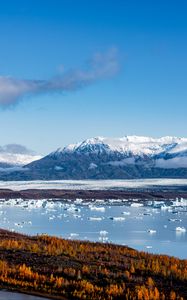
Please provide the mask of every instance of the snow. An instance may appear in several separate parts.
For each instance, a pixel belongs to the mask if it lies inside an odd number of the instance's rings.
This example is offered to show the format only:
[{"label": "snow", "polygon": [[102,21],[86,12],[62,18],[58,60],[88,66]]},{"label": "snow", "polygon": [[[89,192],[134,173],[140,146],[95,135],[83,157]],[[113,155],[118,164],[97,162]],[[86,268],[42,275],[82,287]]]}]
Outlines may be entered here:
[{"label": "snow", "polygon": [[[63,154],[82,154],[86,155],[93,154],[107,154],[105,155],[117,154],[114,159],[110,155],[111,159],[105,163],[115,167],[137,164],[143,164],[146,166],[161,168],[187,168],[187,138],[182,138],[167,136],[159,138],[155,138],[143,136],[137,136],[133,135],[131,136],[125,136],[120,138],[94,137],[75,144],[71,144],[65,147],[57,149],[48,156],[56,155],[57,157]],[[40,156],[20,145],[8,145],[0,148],[0,163],[6,163],[15,166],[21,166],[42,158]],[[99,167],[93,160],[89,163],[88,169],[93,170]],[[60,164],[54,166],[55,171],[60,171],[64,168]],[[5,167],[1,167],[0,171],[4,171]]]},{"label": "snow", "polygon": [[[133,135],[131,136],[125,136],[120,138],[94,137],[75,144],[71,144],[63,148],[58,148],[56,151],[49,154],[50,156],[74,153],[90,155],[90,153],[95,154],[99,154],[103,153],[108,155],[114,153],[119,154],[119,160],[115,158],[105,163],[115,167],[117,167],[134,164],[145,164],[146,167],[150,162],[152,167],[163,168],[187,168],[187,138],[184,138],[167,136],[159,138],[155,138],[143,136],[137,136]],[[0,148],[0,163],[3,163],[15,166],[22,166],[36,160],[41,159],[41,156],[34,153],[23,146],[11,144]],[[93,170],[99,167],[93,160],[89,163],[88,169]],[[63,168],[60,164],[53,167],[57,171],[61,171]],[[0,170],[0,171],[4,171],[4,165]],[[151,159],[149,161],[145,158]],[[9,171],[13,171],[10,168]]]},{"label": "snow", "polygon": [[[143,136],[124,136],[126,137],[117,138],[97,137],[84,140],[85,141],[75,144],[71,144],[63,148],[60,148],[55,151],[49,155],[60,155],[65,153],[80,154],[88,155],[90,154],[107,154],[105,155],[117,154],[124,155],[121,158],[112,160],[105,163],[109,165],[118,167],[127,165],[132,164],[145,164],[145,166],[151,162],[151,167],[166,168],[187,168],[187,138],[182,138],[167,136],[159,138],[155,138]],[[99,167],[93,162],[91,162],[89,168],[89,169],[93,169]],[[148,158],[152,160],[148,162],[145,158]],[[142,158],[144,160],[139,160],[138,158]]]},{"label": "snow", "polygon": [[176,153],[175,152],[187,150],[187,138],[181,138],[166,136],[167,137],[156,138],[141,136],[126,136],[121,138],[115,138],[97,137],[85,140],[76,144],[71,144],[64,148],[59,148],[57,151],[58,153],[63,152],[75,152],[88,151],[101,152],[105,151],[106,152],[115,151],[123,153],[130,153],[134,155],[154,155],[162,152],[169,147],[172,153]]},{"label": "snow", "polygon": [[90,163],[89,168],[90,169],[94,169],[98,167],[97,164],[94,163]]},{"label": "snow", "polygon": [[175,145],[175,147],[170,150],[169,153],[174,153],[187,151],[187,143],[186,139],[182,139],[182,142],[181,143],[177,143],[177,145]]}]

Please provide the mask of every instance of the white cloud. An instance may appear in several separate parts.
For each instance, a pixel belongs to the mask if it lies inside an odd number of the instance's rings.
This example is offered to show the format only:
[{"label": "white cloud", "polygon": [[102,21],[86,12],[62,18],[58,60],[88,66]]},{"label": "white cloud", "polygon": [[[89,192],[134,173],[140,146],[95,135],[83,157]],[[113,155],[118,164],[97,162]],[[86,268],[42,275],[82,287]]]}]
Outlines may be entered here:
[{"label": "white cloud", "polygon": [[73,91],[82,88],[95,82],[98,80],[108,78],[114,76],[119,70],[119,65],[117,51],[116,49],[110,49],[109,51],[103,54],[97,53],[88,61],[85,68],[81,69],[74,69],[64,73],[60,76],[57,76],[48,80],[32,80],[20,79],[8,77],[0,77],[0,106],[8,106],[18,102],[23,97],[31,94],[32,95],[47,93]]},{"label": "white cloud", "polygon": [[183,156],[179,156],[181,157],[175,157],[171,159],[158,159],[155,164],[156,167],[161,168],[169,168],[167,169],[176,168],[187,168],[187,157]]}]

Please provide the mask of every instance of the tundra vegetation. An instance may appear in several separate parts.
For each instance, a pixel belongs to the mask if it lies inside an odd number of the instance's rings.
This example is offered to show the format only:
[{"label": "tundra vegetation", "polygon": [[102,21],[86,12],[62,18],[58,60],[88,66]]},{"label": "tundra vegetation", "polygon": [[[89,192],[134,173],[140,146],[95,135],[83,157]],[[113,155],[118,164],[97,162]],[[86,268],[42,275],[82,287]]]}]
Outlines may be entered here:
[{"label": "tundra vegetation", "polygon": [[155,255],[137,251],[128,247],[111,244],[96,243],[67,240],[46,235],[36,236],[28,236],[3,230],[0,230],[0,288],[47,296],[53,299],[76,299],[115,300],[113,299],[140,300],[159,299],[164,300],[187,299],[187,260],[181,260],[177,258],[164,255]]}]

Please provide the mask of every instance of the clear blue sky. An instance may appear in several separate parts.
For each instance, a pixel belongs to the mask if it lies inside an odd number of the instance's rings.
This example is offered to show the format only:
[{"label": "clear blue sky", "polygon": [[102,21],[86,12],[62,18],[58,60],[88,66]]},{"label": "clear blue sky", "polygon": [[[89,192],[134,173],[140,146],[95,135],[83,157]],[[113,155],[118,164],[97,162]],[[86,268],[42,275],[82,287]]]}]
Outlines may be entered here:
[{"label": "clear blue sky", "polygon": [[165,0],[130,1],[122,0],[16,0],[0,0],[0,77],[8,76],[18,79],[45,80],[58,74],[62,69],[66,70],[80,67],[95,53],[99,52],[103,53],[113,48],[117,48],[120,71],[111,78],[104,79],[73,92],[36,94],[26,96],[14,106],[0,107],[0,145],[11,143],[18,143],[45,154],[61,146],[95,136],[111,136],[138,135],[161,136],[166,135],[187,136],[187,1]]}]

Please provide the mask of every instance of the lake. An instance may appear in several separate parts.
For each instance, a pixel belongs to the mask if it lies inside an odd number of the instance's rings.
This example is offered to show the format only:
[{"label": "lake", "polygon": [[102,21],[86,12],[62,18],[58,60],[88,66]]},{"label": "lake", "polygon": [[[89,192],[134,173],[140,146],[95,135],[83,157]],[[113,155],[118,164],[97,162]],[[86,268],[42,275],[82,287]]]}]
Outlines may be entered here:
[{"label": "lake", "polygon": [[[187,232],[184,230],[187,229],[187,210],[186,201],[176,203],[172,202],[168,205],[152,201],[148,202],[146,206],[138,206],[137,201],[117,201],[109,200],[107,203],[101,200],[94,202],[83,202],[79,198],[74,205],[71,201],[65,203],[62,201],[34,200],[24,201],[20,199],[13,199],[8,201],[1,201],[0,206],[0,227],[3,228],[33,235],[45,233],[62,237],[69,239],[77,239],[94,241],[109,242],[130,246],[136,249],[150,252],[166,254],[183,258],[187,258]],[[175,230],[178,226],[179,230]]]},{"label": "lake", "polygon": [[50,299],[46,298],[28,295],[26,294],[16,293],[5,291],[0,291],[0,300],[6,300],[4,299],[9,300],[48,300]]}]

